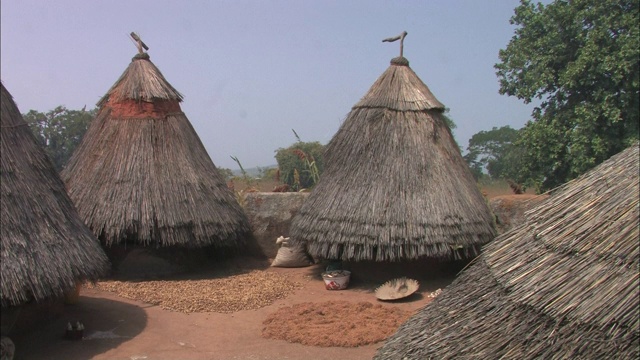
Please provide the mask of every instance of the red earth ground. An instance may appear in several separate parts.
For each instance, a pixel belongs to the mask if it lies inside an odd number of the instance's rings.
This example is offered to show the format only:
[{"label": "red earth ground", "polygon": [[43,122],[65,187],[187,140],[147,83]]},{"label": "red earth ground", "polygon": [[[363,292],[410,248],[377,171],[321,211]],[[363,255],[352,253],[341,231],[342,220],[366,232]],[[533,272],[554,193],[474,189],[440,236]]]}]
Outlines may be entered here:
[{"label": "red earth ground", "polygon": [[[319,347],[268,339],[261,337],[264,319],[281,308],[307,302],[345,301],[357,303],[364,301],[413,313],[431,301],[430,293],[449,284],[464,263],[449,263],[419,262],[398,264],[370,263],[345,264],[352,272],[352,280],[348,289],[337,291],[326,290],[320,275],[323,266],[319,265],[303,268],[270,268],[267,263],[251,258],[240,257],[215,265],[217,269],[198,274],[199,277],[214,276],[217,270],[233,268],[239,272],[262,268],[269,272],[284,274],[303,286],[285,298],[266,307],[227,314],[217,313],[183,313],[164,310],[157,306],[119,297],[111,293],[83,287],[78,303],[61,307],[56,316],[46,322],[11,337],[16,345],[16,359],[107,359],[140,360],[169,359],[250,359],[254,360],[283,359],[319,360],[326,359],[371,359],[383,342],[357,347]],[[420,281],[420,290],[407,298],[394,302],[383,302],[375,299],[374,289],[388,279],[400,276],[412,277]],[[81,321],[85,326],[84,339],[79,341],[65,340],[64,335],[67,322]]]},{"label": "red earth ground", "polygon": [[[266,339],[261,336],[265,320],[279,309],[307,302],[347,301],[356,303],[364,301],[413,313],[430,302],[429,294],[448,285],[465,263],[447,263],[421,262],[397,264],[361,263],[346,265],[352,272],[352,280],[348,289],[339,291],[326,290],[320,275],[323,266],[317,265],[305,268],[270,268],[267,263],[256,259],[240,257],[217,265],[210,272],[200,273],[197,277],[217,276],[231,268],[240,273],[258,268],[288,276],[293,280],[301,283],[302,287],[283,299],[257,310],[246,310],[229,314],[215,313],[196,313],[186,314],[162,309],[158,306],[119,297],[111,293],[83,287],[78,304],[61,306],[59,303],[40,309],[39,315],[46,313],[47,321],[38,321],[37,326],[16,330],[11,336],[16,345],[15,360],[44,359],[73,360],[77,359],[170,360],[174,359],[271,360],[371,359],[383,342],[353,348],[308,346],[279,340]],[[374,289],[388,279],[404,276],[420,280],[420,291],[405,299],[394,302],[382,302],[375,299]],[[64,340],[66,323],[80,321],[85,325],[84,339],[79,341]],[[487,198],[511,194],[507,188],[483,189]]]}]

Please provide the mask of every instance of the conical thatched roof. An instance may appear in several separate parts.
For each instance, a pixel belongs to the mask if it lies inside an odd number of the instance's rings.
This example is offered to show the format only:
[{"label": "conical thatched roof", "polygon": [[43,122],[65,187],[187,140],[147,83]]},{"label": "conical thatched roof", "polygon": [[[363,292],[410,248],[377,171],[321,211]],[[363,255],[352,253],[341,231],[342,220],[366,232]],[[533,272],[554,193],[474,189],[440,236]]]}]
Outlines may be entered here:
[{"label": "conical thatched roof", "polygon": [[[103,108],[108,102],[115,103],[131,100],[152,103],[157,100],[161,101],[182,102],[183,97],[164,77],[156,66],[150,60],[148,53],[142,53],[135,56],[129,66],[107,93],[101,99],[96,105]],[[145,61],[135,61],[137,60],[147,60]]]},{"label": "conical thatched roof", "polygon": [[502,235],[485,247],[482,255],[431,304],[424,308],[404,324],[378,351],[377,359],[499,359],[636,359],[640,356],[639,189],[639,148],[636,144],[579,178],[565,185],[546,201],[527,213],[525,224]]},{"label": "conical thatched roof", "polygon": [[402,260],[423,257],[451,257],[475,255],[481,245],[491,240],[495,235],[491,213],[456,145],[443,117],[444,107],[410,68],[406,59],[402,57],[391,60],[391,65],[373,85],[366,95],[354,106],[342,125],[325,149],[325,169],[320,180],[292,222],[291,239],[306,242],[310,253],[316,257],[349,260]]},{"label": "conical thatched roof", "polygon": [[97,236],[107,245],[128,241],[144,245],[197,247],[210,246],[237,247],[245,242],[244,236],[250,231],[247,218],[225,181],[214,165],[195,131],[178,104],[183,98],[165,79],[146,53],[135,55],[128,68],[98,104],[101,109],[61,175],[80,215]]},{"label": "conical thatched roof", "polygon": [[0,191],[1,214],[0,219],[1,262],[1,306],[17,305],[33,299],[37,300],[60,295],[75,286],[76,281],[85,279],[94,280],[108,271],[109,263],[97,240],[79,217],[54,167],[25,122],[10,94],[2,83],[0,96],[1,102],[0,125],[1,142]]}]

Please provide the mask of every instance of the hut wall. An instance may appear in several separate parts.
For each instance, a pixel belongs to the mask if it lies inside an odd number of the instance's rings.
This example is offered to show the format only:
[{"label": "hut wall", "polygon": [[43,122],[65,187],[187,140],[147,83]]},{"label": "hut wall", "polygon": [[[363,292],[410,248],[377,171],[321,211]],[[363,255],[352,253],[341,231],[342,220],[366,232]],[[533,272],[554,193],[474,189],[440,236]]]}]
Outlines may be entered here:
[{"label": "hut wall", "polygon": [[[280,236],[289,236],[291,221],[299,210],[309,194],[305,193],[262,193],[258,192],[247,194],[244,207],[250,223],[254,237],[262,253],[270,258],[275,257],[278,248],[274,241]],[[499,227],[499,233],[505,232],[518,223],[518,220],[527,209],[542,198],[529,195],[511,195],[503,197],[498,197],[490,200],[490,207],[495,214]]]},{"label": "hut wall", "polygon": [[255,239],[260,251],[268,258],[273,258],[277,255],[278,247],[275,242],[279,236],[283,236],[288,237],[291,223],[293,218],[299,210],[309,193],[292,193],[250,193],[246,195],[244,207]]},{"label": "hut wall", "polygon": [[[212,257],[222,258],[239,254],[232,251],[225,253],[223,247],[210,250],[206,247],[197,249],[171,248],[152,248],[131,244],[117,244],[105,248],[107,254],[113,265],[113,275],[119,278],[132,279],[141,279],[165,277],[193,270],[211,261]],[[300,208],[307,197],[309,193],[261,193],[257,192],[247,194],[243,203],[253,234],[253,238],[247,240],[247,246],[242,249],[242,255],[274,259],[279,249],[275,242],[279,236],[288,236],[292,219]]]},{"label": "hut wall", "polygon": [[[253,238],[244,255],[263,256],[274,259],[279,249],[275,242],[278,236],[288,236],[292,220],[308,196],[308,193],[277,193],[257,192],[247,194],[243,205],[252,229]],[[119,245],[106,250],[116,269],[116,273],[123,271],[128,275],[148,277],[152,274],[157,277],[161,273],[165,275],[186,270],[182,265],[186,261],[179,261],[177,253],[167,252],[157,252],[152,249]],[[524,212],[541,198],[528,195],[512,195],[503,197],[497,197],[490,200],[490,207],[495,214],[499,233],[507,232],[512,226],[516,225]],[[194,257],[203,262],[202,256],[197,254],[188,257],[192,266]],[[136,270],[132,270],[129,266],[133,262],[140,266]],[[169,258],[166,254],[173,254]]]}]

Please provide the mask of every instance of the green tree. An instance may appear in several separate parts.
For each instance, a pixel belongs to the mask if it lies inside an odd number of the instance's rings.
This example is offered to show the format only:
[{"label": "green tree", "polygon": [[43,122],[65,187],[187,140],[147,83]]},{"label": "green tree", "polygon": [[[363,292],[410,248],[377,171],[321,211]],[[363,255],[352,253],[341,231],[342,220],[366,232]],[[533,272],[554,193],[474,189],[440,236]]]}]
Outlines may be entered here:
[{"label": "green tree", "polygon": [[280,172],[280,178],[282,182],[288,184],[292,189],[303,188],[311,188],[318,180],[319,175],[323,172],[323,154],[324,146],[318,142],[306,142],[298,141],[287,148],[281,148],[277,150],[275,157],[277,161]]},{"label": "green tree", "polygon": [[515,96],[527,103],[537,99],[541,103],[533,111],[532,118],[523,129],[516,144],[521,151],[521,166],[518,181],[526,180],[540,191],[548,190],[574,178],[628,146],[638,137],[639,101],[639,0],[557,0],[548,5],[534,4],[527,0],[521,0],[510,23],[516,26],[515,35],[499,55],[501,62],[495,65],[500,83],[500,93]]},{"label": "green tree", "polygon": [[481,131],[473,135],[469,141],[467,149],[467,153],[464,157],[477,180],[481,175],[485,168],[492,179],[509,178],[514,177],[513,169],[519,167],[517,156],[513,156],[514,144],[518,136],[518,131],[508,126],[504,126],[499,128],[495,127],[488,131]]},{"label": "green tree", "polygon": [[36,137],[42,144],[57,170],[60,171],[64,167],[84,135],[91,121],[97,112],[97,109],[89,111],[81,110],[70,110],[63,106],[59,106],[54,109],[44,113],[32,110],[22,116],[23,117]]},{"label": "green tree", "polygon": [[457,128],[457,126],[454,121],[450,118],[450,110],[449,108],[445,108],[445,110],[443,113],[443,117],[446,123],[450,130],[453,130]]},{"label": "green tree", "polygon": [[217,169],[219,172],[227,181],[232,179],[235,176],[232,170],[228,168],[226,168],[218,167]]},{"label": "green tree", "polygon": [[262,177],[268,179],[275,180],[278,175],[278,168],[276,167],[270,167],[268,168],[263,168],[263,170]]}]

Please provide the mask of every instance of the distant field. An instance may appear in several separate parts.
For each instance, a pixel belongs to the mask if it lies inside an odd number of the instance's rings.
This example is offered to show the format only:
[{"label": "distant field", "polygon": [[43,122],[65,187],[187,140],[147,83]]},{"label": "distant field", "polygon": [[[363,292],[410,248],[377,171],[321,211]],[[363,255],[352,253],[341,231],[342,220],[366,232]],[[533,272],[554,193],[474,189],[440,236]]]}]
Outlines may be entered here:
[{"label": "distant field", "polygon": [[264,178],[256,179],[254,178],[247,182],[240,177],[236,177],[229,181],[228,180],[228,184],[233,183],[234,190],[238,191],[243,190],[248,190],[250,189],[261,192],[271,192],[275,187],[284,184],[281,182],[279,182],[273,179]]},{"label": "distant field", "polygon": [[[261,192],[271,192],[277,186],[281,185],[283,184],[272,179],[264,178],[251,180],[249,183],[245,182],[242,178],[234,178],[233,182],[234,190],[238,191],[243,190],[254,189]],[[499,180],[501,181],[494,181],[487,183],[479,184],[480,190],[486,197],[491,198],[502,195],[511,195],[514,193],[505,181]],[[534,194],[534,190],[527,190],[526,194]]]},{"label": "distant field", "polygon": [[[514,194],[509,186],[506,181],[502,180],[497,180],[487,183],[479,184],[480,189],[486,197],[491,198],[502,195],[510,195]],[[527,189],[526,194],[535,194],[535,191],[532,189]]]}]

